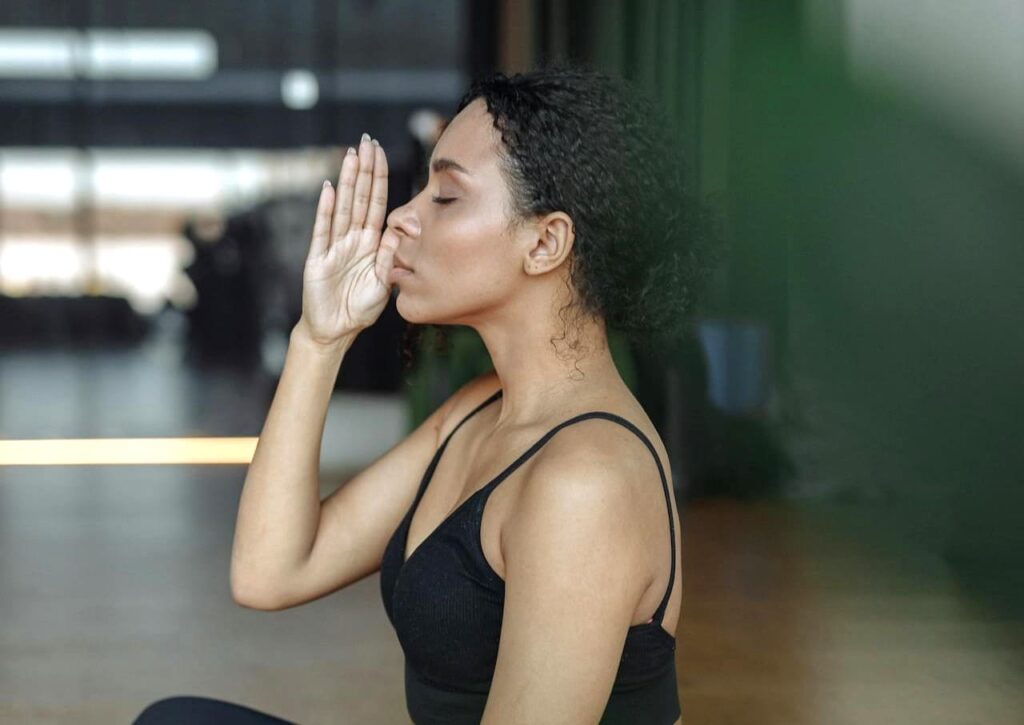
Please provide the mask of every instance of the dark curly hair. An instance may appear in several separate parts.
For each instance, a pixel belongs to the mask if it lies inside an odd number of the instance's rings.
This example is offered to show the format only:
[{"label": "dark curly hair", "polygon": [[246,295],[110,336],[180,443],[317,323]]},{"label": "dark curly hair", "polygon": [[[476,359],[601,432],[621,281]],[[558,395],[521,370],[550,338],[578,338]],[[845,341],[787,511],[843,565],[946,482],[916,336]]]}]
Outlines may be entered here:
[{"label": "dark curly hair", "polygon": [[618,330],[635,343],[676,336],[684,332],[719,255],[720,246],[709,209],[688,194],[681,151],[663,115],[650,98],[626,81],[576,64],[551,66],[510,76],[498,71],[474,81],[457,106],[457,113],[479,97],[484,100],[502,141],[501,164],[510,192],[512,226],[559,209],[573,219],[575,239],[570,259],[569,280],[576,293],[559,312],[568,333],[570,316],[578,324],[587,316],[601,316],[610,330]]}]

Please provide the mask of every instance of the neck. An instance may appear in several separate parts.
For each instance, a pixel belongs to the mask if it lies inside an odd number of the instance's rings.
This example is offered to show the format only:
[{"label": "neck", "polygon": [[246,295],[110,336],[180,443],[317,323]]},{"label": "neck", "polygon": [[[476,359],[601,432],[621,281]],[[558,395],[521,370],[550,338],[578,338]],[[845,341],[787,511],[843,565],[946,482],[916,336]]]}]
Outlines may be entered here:
[{"label": "neck", "polygon": [[[584,390],[593,398],[593,391],[625,386],[610,354],[605,326],[602,321],[591,318],[578,322],[570,319],[565,330],[560,319],[556,325],[536,315],[524,315],[520,319],[488,322],[474,325],[487,348],[502,386],[497,428],[507,428],[562,416],[574,403],[578,404]],[[579,346],[570,350],[568,344],[577,342]]]}]

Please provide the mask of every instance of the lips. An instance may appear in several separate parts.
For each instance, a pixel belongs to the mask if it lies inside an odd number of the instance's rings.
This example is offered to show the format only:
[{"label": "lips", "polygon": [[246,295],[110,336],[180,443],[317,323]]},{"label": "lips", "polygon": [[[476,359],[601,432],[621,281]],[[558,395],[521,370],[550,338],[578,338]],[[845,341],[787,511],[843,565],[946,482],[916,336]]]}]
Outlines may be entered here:
[{"label": "lips", "polygon": [[408,271],[413,271],[411,267],[402,260],[396,255],[393,261],[393,265],[395,268],[404,269]]}]

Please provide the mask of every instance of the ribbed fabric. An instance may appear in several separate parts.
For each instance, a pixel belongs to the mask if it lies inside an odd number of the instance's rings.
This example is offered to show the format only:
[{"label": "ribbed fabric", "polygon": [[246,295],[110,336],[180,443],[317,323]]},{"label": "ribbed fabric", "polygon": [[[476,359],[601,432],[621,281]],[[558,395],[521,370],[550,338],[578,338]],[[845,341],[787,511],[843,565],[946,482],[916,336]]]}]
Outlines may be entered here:
[{"label": "ribbed fabric", "polygon": [[618,415],[597,410],[579,415],[556,426],[483,487],[462,503],[418,546],[406,562],[402,563],[411,519],[453,434],[474,414],[500,397],[501,389],[463,418],[438,448],[422,478],[414,503],[388,542],[383,558],[380,578],[383,603],[406,657],[405,681],[408,712],[415,724],[475,725],[481,719],[494,672],[501,629],[505,583],[488,564],[480,543],[480,524],[484,505],[491,492],[563,427],[598,416],[619,423],[638,435],[654,456],[660,473],[669,515],[671,563],[669,584],[651,622],[630,626],[609,701],[600,723],[607,725],[622,723],[671,725],[680,715],[674,654],[676,640],[661,625],[674,580],[676,562],[670,492],[661,461],[647,436],[634,425]]},{"label": "ribbed fabric", "polygon": [[[614,688],[598,725],[671,725],[681,716],[677,687],[677,673],[674,662],[661,674],[639,688],[631,690],[619,690]],[[488,693],[464,692],[435,687],[422,679],[405,661],[405,686],[408,712],[415,725],[479,725],[485,708]]]}]

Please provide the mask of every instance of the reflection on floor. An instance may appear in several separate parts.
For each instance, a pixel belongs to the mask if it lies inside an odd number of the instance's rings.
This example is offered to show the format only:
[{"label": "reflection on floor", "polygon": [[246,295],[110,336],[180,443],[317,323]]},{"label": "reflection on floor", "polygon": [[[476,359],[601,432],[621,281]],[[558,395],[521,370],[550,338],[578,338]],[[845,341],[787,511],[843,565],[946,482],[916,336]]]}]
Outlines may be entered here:
[{"label": "reflection on floor", "polygon": [[171,694],[194,693],[236,700],[303,722],[403,722],[402,659],[379,599],[375,575],[340,593],[289,611],[271,613],[242,609],[231,601],[228,577],[235,514],[245,470],[242,466],[181,467],[121,466],[1,469],[0,488],[0,723],[129,723],[148,702]]},{"label": "reflection on floor", "polygon": [[[179,329],[159,329],[140,345],[112,349],[80,350],[0,350],[0,441],[67,439],[241,437],[258,437],[275,390],[276,380],[257,369],[244,370],[225,364],[199,367],[186,364]],[[408,405],[401,395],[340,390],[334,394],[328,411],[321,454],[321,466],[330,471],[357,469],[389,449],[408,429]],[[0,451],[4,456],[38,458],[35,447],[18,446],[16,452]],[[113,459],[147,455],[135,446]],[[83,457],[92,459],[100,455],[92,445]],[[191,453],[192,459],[206,453]]]},{"label": "reflection on floor", "polygon": [[684,607],[679,629],[677,653],[684,721],[698,725],[869,725],[886,723],[944,725],[975,723],[1014,725],[1024,722],[1024,619],[990,609],[958,585],[943,562],[897,534],[900,525],[883,511],[817,503],[765,503],[747,506],[724,501],[692,505],[684,515]]},{"label": "reflection on floor", "polygon": [[[242,609],[230,600],[228,573],[235,515],[245,467],[225,466],[0,467],[0,723],[129,723],[147,703],[173,694],[198,694],[235,701],[302,723],[407,723],[402,680],[402,654],[384,613],[376,574],[341,592],[295,609],[272,613]],[[916,550],[880,512],[808,503],[743,504],[709,500],[682,508],[684,601],[677,651],[684,722],[698,725],[1006,724],[1024,722],[1024,623],[992,612],[958,586],[940,560]],[[0,433],[4,438],[151,435],[256,435],[270,398],[243,375],[189,373],[157,348],[146,358],[115,354],[92,357],[0,356]],[[401,408],[391,399],[362,401],[359,433],[380,446],[393,435]],[[345,476],[325,476],[321,496],[329,494]],[[333,441],[357,441],[346,433],[329,436]],[[372,451],[353,445],[363,457]]]}]

